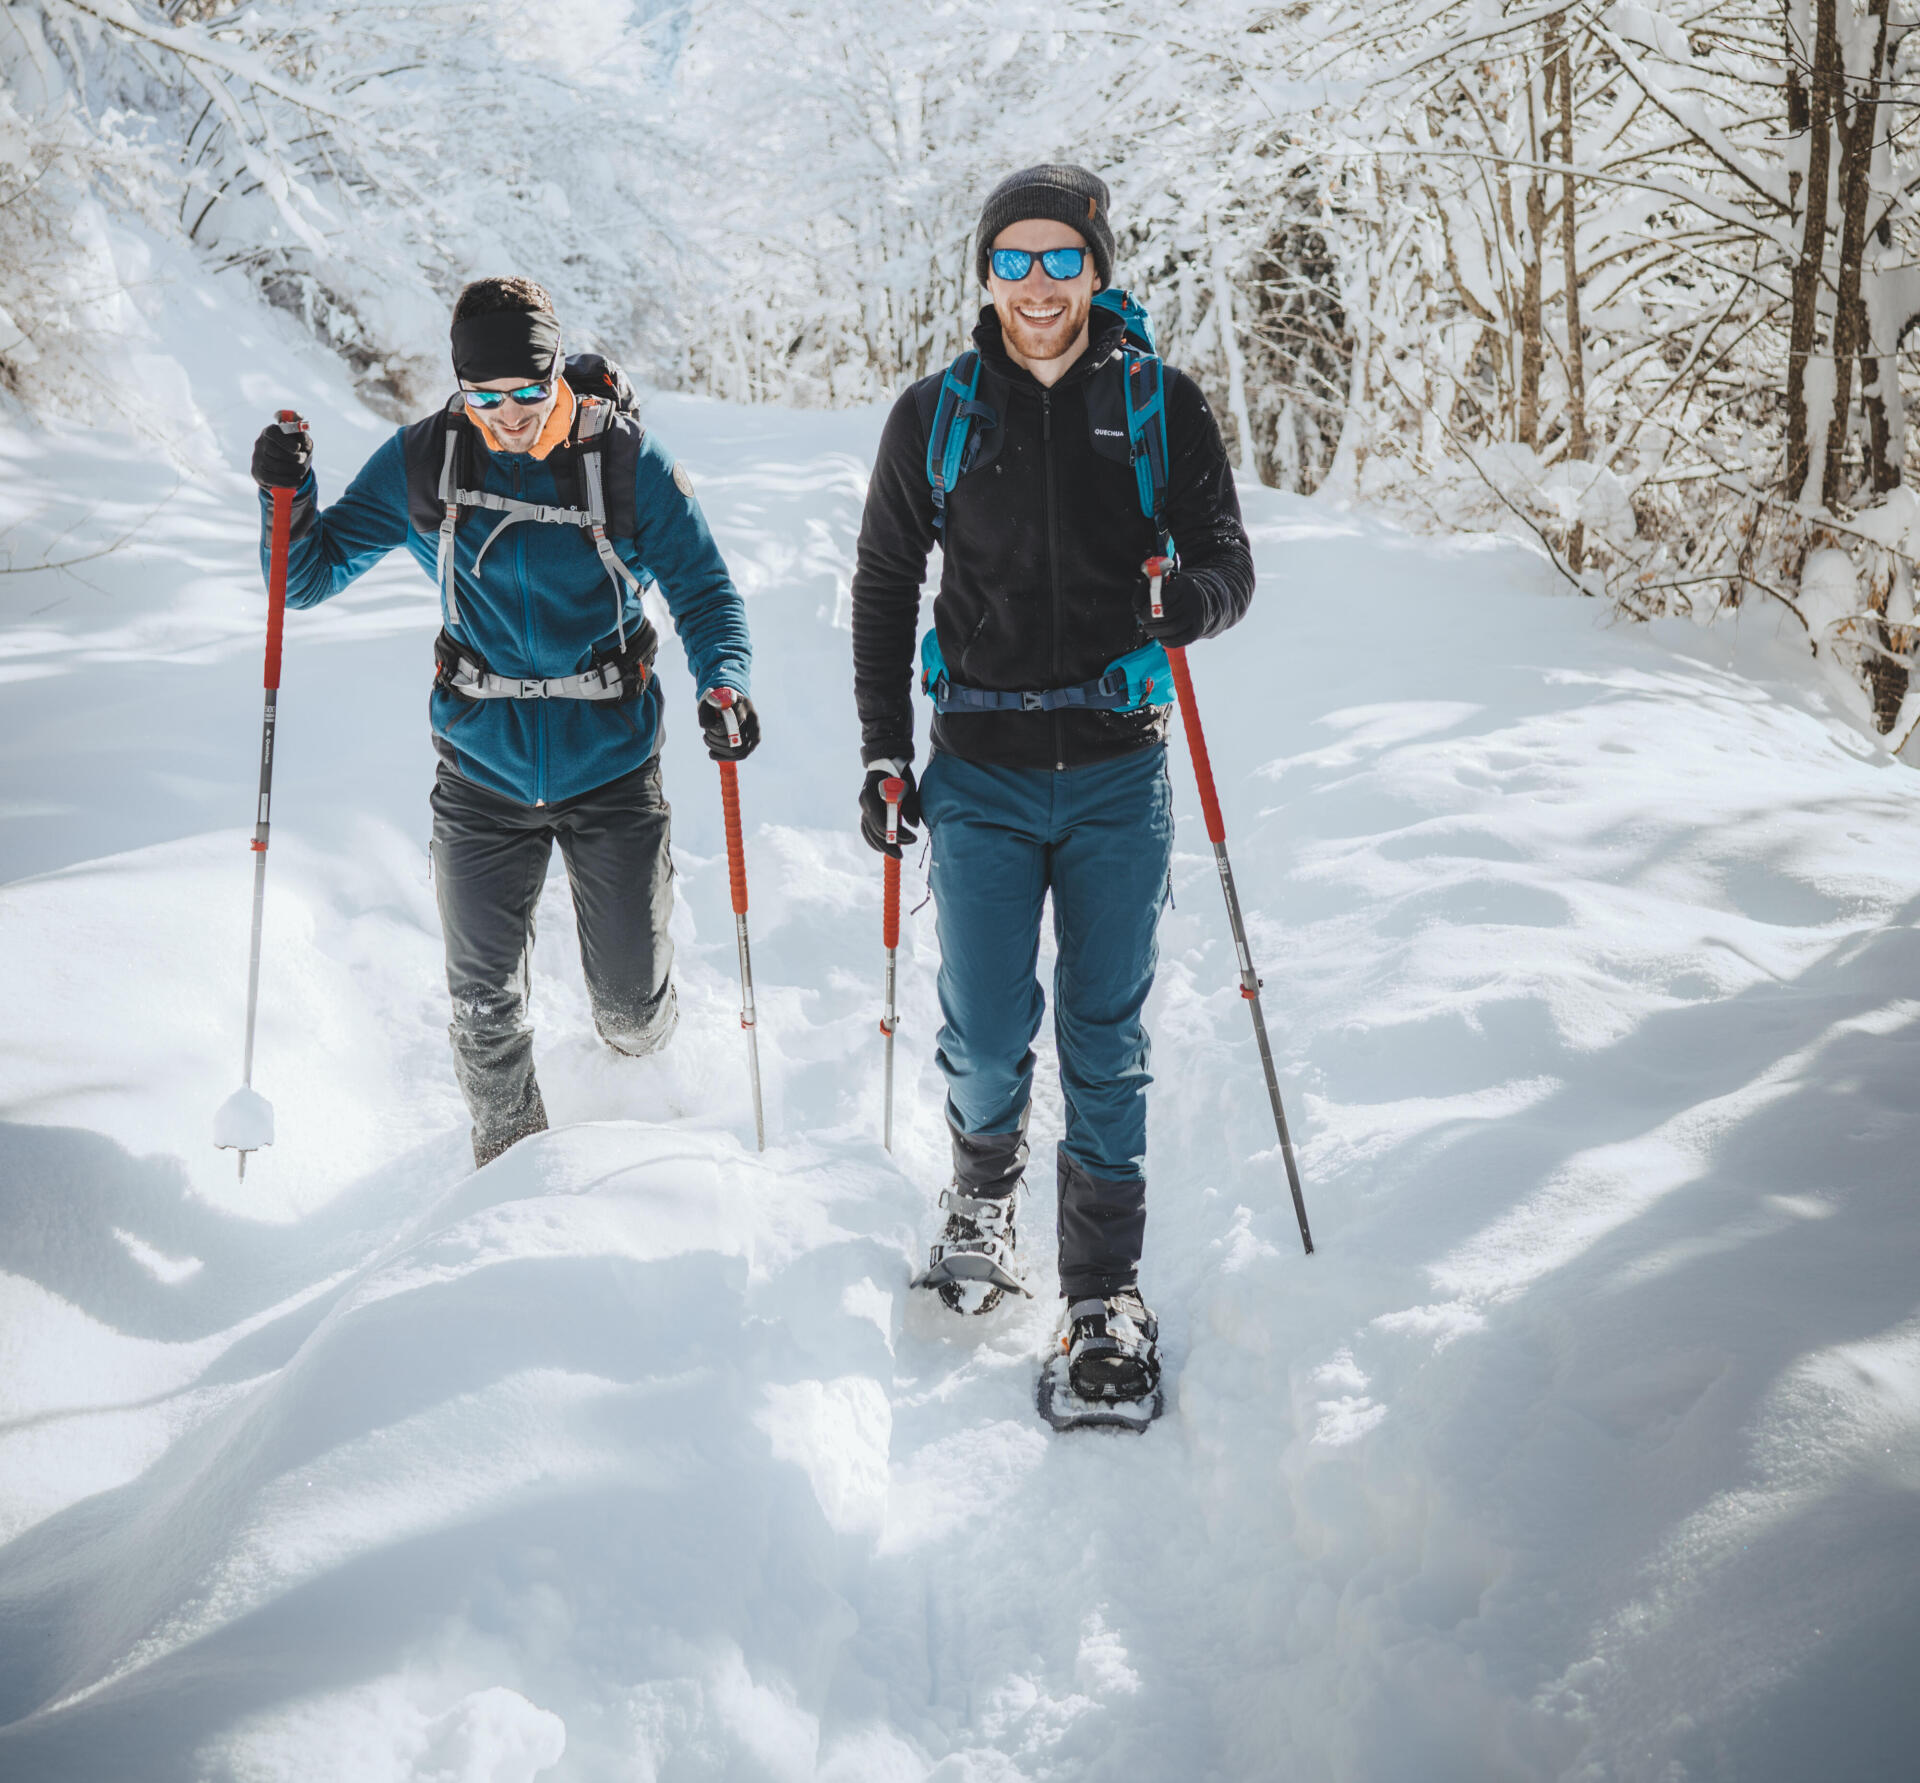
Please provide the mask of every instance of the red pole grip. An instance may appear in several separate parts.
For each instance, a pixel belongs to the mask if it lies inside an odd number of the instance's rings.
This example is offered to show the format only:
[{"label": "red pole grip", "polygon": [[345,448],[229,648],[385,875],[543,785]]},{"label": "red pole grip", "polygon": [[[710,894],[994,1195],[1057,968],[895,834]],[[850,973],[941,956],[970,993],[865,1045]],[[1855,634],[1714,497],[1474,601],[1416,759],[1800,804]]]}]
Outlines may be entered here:
[{"label": "red pole grip", "polygon": [[749,910],[737,778],[737,765],[729,760],[717,763],[720,773],[733,909],[736,915],[743,915]]},{"label": "red pole grip", "polygon": [[884,863],[883,937],[885,947],[889,950],[896,949],[899,940],[900,864],[899,857],[885,856]]},{"label": "red pole grip", "polygon": [[1187,664],[1184,647],[1170,647],[1168,653],[1182,713],[1209,839],[1216,844],[1225,842],[1226,833],[1214,781],[1209,755]]},{"label": "red pole grip", "polygon": [[270,540],[269,609],[263,685],[268,690],[277,690],[280,682],[291,519],[294,490],[276,488],[272,494],[272,520]]}]

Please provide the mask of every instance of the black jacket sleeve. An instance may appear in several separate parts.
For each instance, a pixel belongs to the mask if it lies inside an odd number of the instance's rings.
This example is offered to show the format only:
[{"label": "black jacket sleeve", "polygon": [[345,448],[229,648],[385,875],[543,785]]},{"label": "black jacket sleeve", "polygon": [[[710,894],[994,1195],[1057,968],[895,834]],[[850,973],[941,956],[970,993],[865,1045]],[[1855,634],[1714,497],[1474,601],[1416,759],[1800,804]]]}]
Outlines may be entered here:
[{"label": "black jacket sleeve", "polygon": [[1205,619],[1202,637],[1218,636],[1244,617],[1253,596],[1254,568],[1232,473],[1217,423],[1196,382],[1171,366],[1165,374],[1170,469],[1165,515],[1176,546],[1182,578],[1200,598]]},{"label": "black jacket sleeve", "polygon": [[900,396],[884,427],[864,509],[851,592],[856,705],[862,728],[863,761],[886,757],[910,762],[914,747],[911,685],[921,591],[935,538],[931,489],[925,473],[926,429],[920,416],[916,385]]}]

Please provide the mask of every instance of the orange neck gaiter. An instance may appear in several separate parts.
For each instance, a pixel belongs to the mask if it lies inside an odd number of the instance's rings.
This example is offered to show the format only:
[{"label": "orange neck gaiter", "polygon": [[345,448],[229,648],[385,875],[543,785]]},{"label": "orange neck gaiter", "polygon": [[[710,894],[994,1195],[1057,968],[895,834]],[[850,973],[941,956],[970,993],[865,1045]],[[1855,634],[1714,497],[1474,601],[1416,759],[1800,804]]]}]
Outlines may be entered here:
[{"label": "orange neck gaiter", "polygon": [[[563,378],[558,386],[557,397],[546,421],[535,441],[527,450],[527,454],[536,460],[542,460],[567,439],[570,433],[576,409],[576,398]],[[506,454],[509,450],[500,443],[481,415],[469,406],[466,412],[479,430],[487,447],[495,453]]]}]

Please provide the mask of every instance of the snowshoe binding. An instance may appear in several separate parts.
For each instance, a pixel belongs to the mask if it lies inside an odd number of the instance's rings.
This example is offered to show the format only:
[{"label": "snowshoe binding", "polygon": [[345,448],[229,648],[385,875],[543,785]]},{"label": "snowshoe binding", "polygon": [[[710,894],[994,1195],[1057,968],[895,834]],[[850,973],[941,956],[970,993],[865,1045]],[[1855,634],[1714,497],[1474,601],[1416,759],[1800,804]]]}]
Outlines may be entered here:
[{"label": "snowshoe binding", "polygon": [[952,1311],[975,1316],[991,1311],[1009,1291],[1032,1297],[1015,1269],[1014,1191],[998,1197],[974,1197],[952,1188],[942,1192],[940,1204],[949,1214],[941,1235],[930,1248],[929,1266],[912,1285],[933,1288]]},{"label": "snowshoe binding", "polygon": [[1135,1287],[1127,1287],[1110,1296],[1075,1301],[1067,1308],[1060,1331],[1058,1349],[1042,1369],[1037,1392],[1037,1410],[1054,1429],[1110,1428],[1142,1432],[1164,1409],[1156,1321]]}]

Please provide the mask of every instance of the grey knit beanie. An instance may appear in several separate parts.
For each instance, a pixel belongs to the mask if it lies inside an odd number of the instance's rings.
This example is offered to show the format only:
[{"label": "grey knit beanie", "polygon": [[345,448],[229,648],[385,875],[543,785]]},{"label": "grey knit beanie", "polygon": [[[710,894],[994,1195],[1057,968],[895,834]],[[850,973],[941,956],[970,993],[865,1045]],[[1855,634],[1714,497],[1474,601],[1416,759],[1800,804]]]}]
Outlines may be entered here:
[{"label": "grey knit beanie", "polygon": [[993,243],[1002,230],[1017,222],[1035,218],[1058,221],[1079,231],[1092,254],[1101,288],[1111,286],[1115,245],[1108,215],[1109,193],[1104,181],[1087,169],[1067,164],[1041,164],[1011,174],[996,185],[984,204],[976,232],[976,266],[979,283],[987,285]]}]

